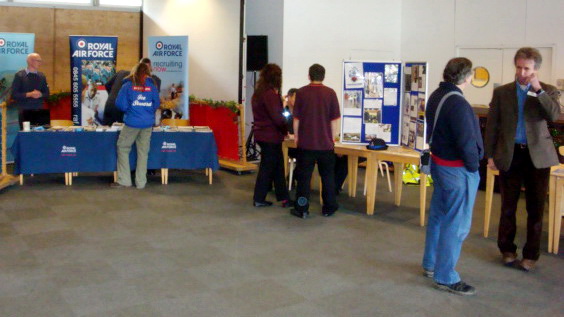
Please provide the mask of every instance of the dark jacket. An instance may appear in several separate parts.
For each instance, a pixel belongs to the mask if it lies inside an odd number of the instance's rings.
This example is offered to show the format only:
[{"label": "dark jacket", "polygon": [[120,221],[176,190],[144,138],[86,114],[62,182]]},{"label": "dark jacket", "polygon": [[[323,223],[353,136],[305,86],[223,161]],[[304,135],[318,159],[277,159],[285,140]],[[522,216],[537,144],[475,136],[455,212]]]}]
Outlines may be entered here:
[{"label": "dark jacket", "polygon": [[[495,88],[490,106],[486,130],[486,154],[488,158],[493,158],[497,168],[506,172],[510,168],[513,157],[516,130],[518,118],[518,110],[516,86],[515,82]],[[524,112],[527,141],[532,162],[536,168],[545,168],[559,164],[556,151],[554,147],[552,138],[548,130],[547,121],[555,121],[559,116],[560,110],[559,99],[561,93],[553,86],[541,83],[544,92],[537,96],[527,95],[524,107]]]},{"label": "dark jacket", "polygon": [[147,78],[144,86],[134,86],[130,79],[124,80],[116,101],[116,106],[125,113],[124,118],[125,125],[135,128],[145,128],[152,127],[155,122],[155,113],[160,105],[160,101],[159,94],[156,87],[153,82],[152,78]]},{"label": "dark jacket", "polygon": [[[479,167],[479,162],[483,155],[483,143],[477,118],[470,105],[463,96],[455,95],[451,95],[444,103],[438,117],[436,127],[433,133],[433,138],[431,146],[431,152],[440,158],[446,160],[462,160],[466,169],[471,172],[477,171]],[[426,111],[427,133],[428,142],[433,128],[433,126],[436,110],[440,101],[444,95],[452,91],[462,92],[455,84],[445,82],[441,82],[438,88],[433,92],[429,98]]]},{"label": "dark jacket", "polygon": [[116,100],[123,83],[123,81],[130,73],[129,71],[121,70],[112,76],[109,81],[105,85],[106,89],[108,93],[108,98],[105,105],[104,114],[104,125],[111,125],[115,122],[123,122],[123,112],[119,110],[116,106]]},{"label": "dark jacket", "polygon": [[287,125],[286,120],[283,115],[283,106],[281,96],[272,89],[269,89],[257,98],[252,98],[252,106],[254,121],[254,125],[253,129],[255,140],[258,141],[272,143],[281,143],[284,139],[287,133]]},{"label": "dark jacket", "polygon": [[[12,83],[12,97],[16,102],[19,110],[42,109],[45,101],[48,99],[50,93],[49,90],[45,75],[41,72],[27,74],[25,69],[24,69],[17,72]],[[33,90],[37,90],[42,93],[42,97],[37,99],[26,97],[26,93],[33,91]]]}]

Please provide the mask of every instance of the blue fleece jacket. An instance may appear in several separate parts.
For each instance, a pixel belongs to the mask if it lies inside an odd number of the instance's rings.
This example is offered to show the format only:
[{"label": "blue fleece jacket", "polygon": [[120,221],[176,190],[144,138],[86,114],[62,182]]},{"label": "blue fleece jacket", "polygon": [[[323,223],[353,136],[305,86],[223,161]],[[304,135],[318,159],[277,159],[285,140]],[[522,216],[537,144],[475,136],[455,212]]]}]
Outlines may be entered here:
[{"label": "blue fleece jacket", "polygon": [[[479,162],[483,155],[483,143],[478,121],[469,103],[462,96],[456,95],[452,95],[445,100],[437,120],[437,125],[433,133],[433,140],[431,146],[431,152],[435,155],[442,159],[449,160],[462,160],[466,169],[471,172],[477,171],[479,167]],[[448,92],[455,91],[462,93],[460,89],[451,83],[441,82],[438,88],[433,92],[429,98],[426,111],[427,133],[428,139],[431,133],[436,110],[440,101]]]},{"label": "blue fleece jacket", "polygon": [[116,99],[116,105],[120,110],[124,112],[124,121],[125,125],[135,128],[145,128],[152,127],[155,122],[155,113],[160,105],[159,93],[152,79],[151,78],[147,78],[144,86],[134,86],[130,79],[125,79]]}]

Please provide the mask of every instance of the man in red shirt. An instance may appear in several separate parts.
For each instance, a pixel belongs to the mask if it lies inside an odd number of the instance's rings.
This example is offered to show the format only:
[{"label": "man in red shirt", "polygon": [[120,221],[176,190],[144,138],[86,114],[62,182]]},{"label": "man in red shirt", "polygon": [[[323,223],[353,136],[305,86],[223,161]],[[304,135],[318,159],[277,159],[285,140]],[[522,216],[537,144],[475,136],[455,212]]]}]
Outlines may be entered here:
[{"label": "man in red shirt", "polygon": [[327,217],[333,215],[338,208],[336,199],[334,165],[335,167],[334,141],[338,131],[338,123],[340,116],[339,104],[335,91],[322,83],[325,77],[325,68],[318,64],[314,64],[309,69],[310,84],[299,89],[296,95],[294,110],[294,128],[295,140],[298,150],[296,173],[296,177],[298,184],[295,205],[290,214],[305,219],[309,214],[310,183],[314,167],[317,162],[322,182],[322,197],[323,201],[322,214]]}]

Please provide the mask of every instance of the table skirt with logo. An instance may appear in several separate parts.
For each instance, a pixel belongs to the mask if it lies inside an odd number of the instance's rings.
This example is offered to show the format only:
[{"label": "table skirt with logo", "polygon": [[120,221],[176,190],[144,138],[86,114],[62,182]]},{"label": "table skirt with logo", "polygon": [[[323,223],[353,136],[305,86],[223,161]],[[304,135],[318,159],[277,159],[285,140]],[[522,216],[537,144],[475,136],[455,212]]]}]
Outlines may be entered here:
[{"label": "table skirt with logo", "polygon": [[[116,144],[120,132],[48,132],[19,132],[11,149],[15,159],[15,167],[14,174],[33,174],[79,172],[111,172],[116,170],[117,162]],[[215,141],[212,133],[188,132],[152,132],[148,163],[148,169],[159,169],[163,168],[178,169],[199,169],[210,168],[216,171],[219,167]],[[131,150],[130,159],[131,167],[135,168],[136,156],[135,146]]]}]

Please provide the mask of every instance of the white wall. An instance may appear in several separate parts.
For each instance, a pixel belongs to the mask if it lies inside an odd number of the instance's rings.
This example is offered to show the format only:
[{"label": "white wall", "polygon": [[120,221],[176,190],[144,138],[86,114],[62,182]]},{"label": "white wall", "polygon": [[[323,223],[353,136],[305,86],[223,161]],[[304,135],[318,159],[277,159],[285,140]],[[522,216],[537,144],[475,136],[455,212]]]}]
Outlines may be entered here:
[{"label": "white wall", "polygon": [[323,65],[326,69],[326,75],[325,84],[335,90],[340,100],[342,89],[342,61],[346,59],[379,60],[398,60],[402,57],[400,53],[401,39],[401,1],[373,0],[357,0],[353,1],[339,0],[284,0],[283,49],[283,69],[284,75],[283,90],[293,87],[300,87],[308,84],[308,67],[315,63]]},{"label": "white wall", "polygon": [[[143,35],[144,39],[150,36],[161,35],[189,35],[189,92],[201,98],[210,98],[220,100],[238,100],[239,48],[240,0],[186,0],[182,1],[168,0],[144,0],[143,8],[144,16]],[[144,49],[144,55],[148,54],[145,40]]]},{"label": "white wall", "polygon": [[[283,14],[284,1],[278,0],[246,0],[246,4],[245,31],[247,35],[268,35],[268,53],[269,63],[276,63],[283,68],[283,25],[284,21]],[[251,103],[251,98],[254,91],[254,80],[252,72],[246,72],[245,92],[246,122],[247,126],[245,130],[248,136],[251,130],[250,128],[253,121],[253,117]],[[256,74],[258,80],[258,71]]]},{"label": "white wall", "polygon": [[430,61],[430,69],[429,89],[434,90],[440,82],[444,66],[449,59],[456,56],[456,47],[511,47],[534,46],[554,46],[552,78],[542,80],[555,85],[556,78],[564,78],[564,31],[564,1],[560,0],[435,0],[431,1],[411,0],[403,0],[401,17],[402,25],[402,57],[404,61],[413,60]]}]

